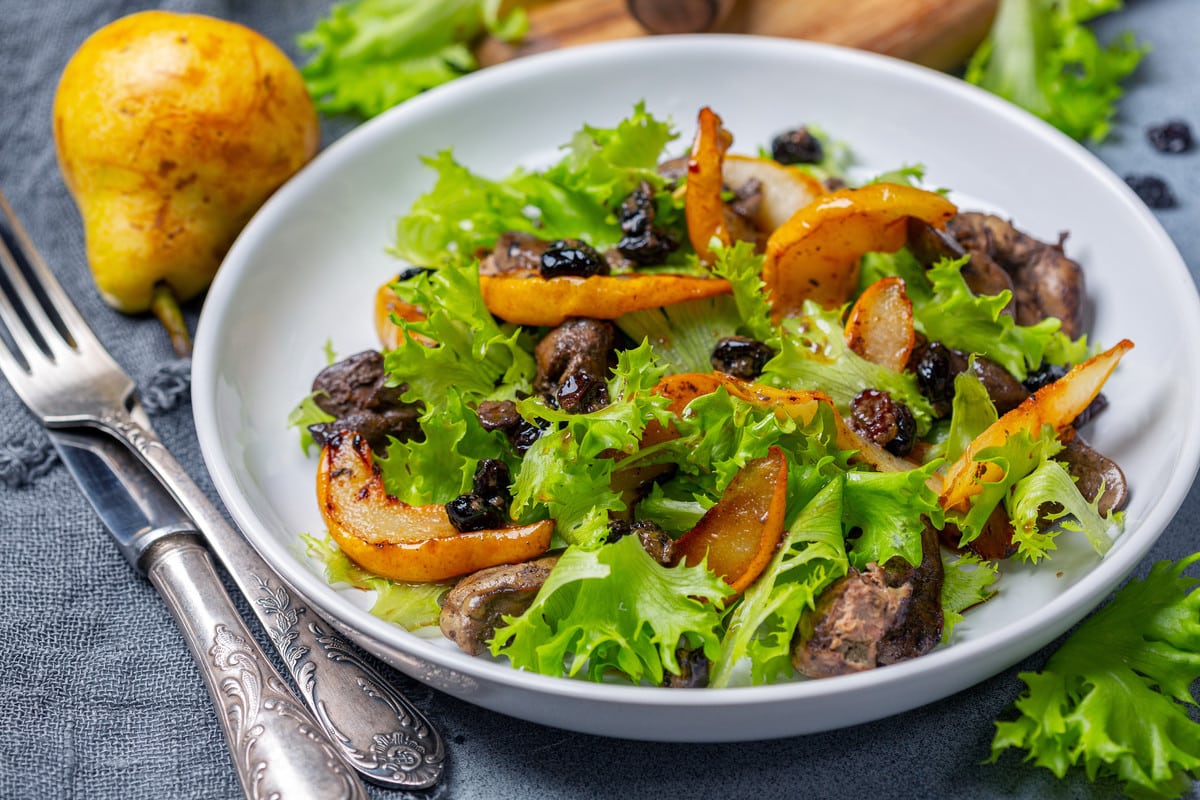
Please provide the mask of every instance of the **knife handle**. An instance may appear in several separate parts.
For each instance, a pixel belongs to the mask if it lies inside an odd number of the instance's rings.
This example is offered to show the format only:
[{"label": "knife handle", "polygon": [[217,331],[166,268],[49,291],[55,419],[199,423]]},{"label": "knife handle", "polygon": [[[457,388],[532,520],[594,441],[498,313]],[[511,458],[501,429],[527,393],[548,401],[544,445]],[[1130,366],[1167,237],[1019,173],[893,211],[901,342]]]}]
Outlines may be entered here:
[{"label": "knife handle", "polygon": [[391,788],[424,789],[436,785],[445,768],[445,741],[422,713],[387,680],[358,656],[354,648],[316,612],[300,604],[300,599],[240,533],[231,526],[147,425],[120,409],[100,420],[102,427],[124,441],[149,468],[192,520],[213,552],[250,603],[250,607],[269,634],[286,667],[316,719],[347,762],[371,782]]},{"label": "knife handle", "polygon": [[154,542],[142,557],[141,565],[171,611],[202,674],[215,705],[242,788],[247,798],[348,798],[367,800],[364,788],[323,735],[312,716],[294,697],[240,618],[198,536],[188,534],[174,534]]}]

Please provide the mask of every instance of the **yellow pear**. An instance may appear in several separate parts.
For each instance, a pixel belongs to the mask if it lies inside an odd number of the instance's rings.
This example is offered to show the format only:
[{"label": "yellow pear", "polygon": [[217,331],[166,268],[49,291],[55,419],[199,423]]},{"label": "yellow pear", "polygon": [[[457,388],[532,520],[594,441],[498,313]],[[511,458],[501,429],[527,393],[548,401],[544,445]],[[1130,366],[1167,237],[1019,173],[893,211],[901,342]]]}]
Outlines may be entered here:
[{"label": "yellow pear", "polygon": [[269,40],[245,26],[205,16],[149,10],[126,16],[96,31],[79,48],[63,70],[54,101],[54,136],[60,169],[83,218],[88,260],[100,295],[122,312],[179,316],[176,302],[191,299],[207,289],[233,240],[267,197],[314,156],[320,143],[318,117],[299,72],[285,54]]}]

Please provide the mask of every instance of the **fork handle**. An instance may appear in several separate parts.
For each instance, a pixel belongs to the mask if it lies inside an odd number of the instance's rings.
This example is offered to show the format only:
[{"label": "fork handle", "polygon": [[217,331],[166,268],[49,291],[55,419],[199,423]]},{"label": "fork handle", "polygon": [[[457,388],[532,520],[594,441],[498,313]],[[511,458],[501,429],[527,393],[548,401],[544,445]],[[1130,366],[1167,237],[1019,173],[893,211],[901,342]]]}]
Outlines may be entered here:
[{"label": "fork handle", "polygon": [[373,668],[360,658],[353,647],[317,613],[293,600],[292,591],[250,544],[228,522],[151,430],[122,410],[100,419],[101,426],[128,444],[187,513],[244,595],[281,655],[284,664],[318,722],[349,764],[373,783],[396,788],[423,789],[436,785],[445,767],[445,742],[422,713]]},{"label": "fork handle", "polygon": [[277,797],[281,800],[336,798],[367,800],[364,787],[326,738],[319,733],[310,714],[295,698],[243,622],[219,578],[201,540],[192,534],[176,534],[157,540],[143,555],[141,565],[172,613],[201,672],[218,714],[242,788],[247,798]]}]

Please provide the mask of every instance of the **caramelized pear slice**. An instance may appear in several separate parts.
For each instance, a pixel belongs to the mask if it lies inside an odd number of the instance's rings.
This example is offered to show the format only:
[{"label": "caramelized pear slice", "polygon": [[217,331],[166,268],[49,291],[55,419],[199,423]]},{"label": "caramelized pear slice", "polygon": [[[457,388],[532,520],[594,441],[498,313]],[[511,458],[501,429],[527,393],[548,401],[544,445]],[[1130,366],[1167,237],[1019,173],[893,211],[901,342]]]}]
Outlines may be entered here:
[{"label": "caramelized pear slice", "polygon": [[554,525],[553,520],[464,533],[453,527],[442,504],[412,506],[386,493],[381,475],[373,462],[371,448],[363,437],[347,430],[323,448],[317,474],[317,498],[330,534],[347,556],[365,569],[378,575],[400,581],[419,582],[440,581],[475,572],[486,567],[527,561],[543,554],[549,547]]}]

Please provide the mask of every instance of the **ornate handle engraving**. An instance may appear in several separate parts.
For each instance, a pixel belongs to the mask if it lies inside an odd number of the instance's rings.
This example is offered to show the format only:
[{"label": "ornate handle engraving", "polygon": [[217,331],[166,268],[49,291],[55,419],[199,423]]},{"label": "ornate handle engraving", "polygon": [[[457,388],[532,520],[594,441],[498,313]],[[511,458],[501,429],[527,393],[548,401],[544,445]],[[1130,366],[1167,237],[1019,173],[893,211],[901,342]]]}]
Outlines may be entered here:
[{"label": "ornate handle engraving", "polygon": [[120,409],[100,418],[101,425],[129,444],[191,518],[269,633],[317,721],[331,740],[341,749],[343,758],[372,781],[382,785],[408,789],[427,788],[435,784],[443,772],[445,755],[444,742],[425,717],[367,664],[311,610],[293,604],[292,592],[240,533],[231,526],[149,428]]},{"label": "ornate handle engraving", "polygon": [[[347,761],[371,781],[409,788],[427,788],[437,783],[444,769],[445,753],[444,742],[421,713],[355,652],[347,641],[315,619],[303,626],[300,619],[309,613],[307,609],[293,605],[288,591],[256,574],[260,590],[255,602],[275,621],[267,628],[302,694]],[[344,733],[348,723],[354,736]]]},{"label": "ornate handle engraving", "polygon": [[194,535],[175,535],[155,542],[143,558],[146,571],[176,619],[215,702],[238,776],[247,798],[279,800],[298,798],[340,798],[366,800],[365,791],[306,708],[298,702],[247,630],[215,572],[206,550]]}]

